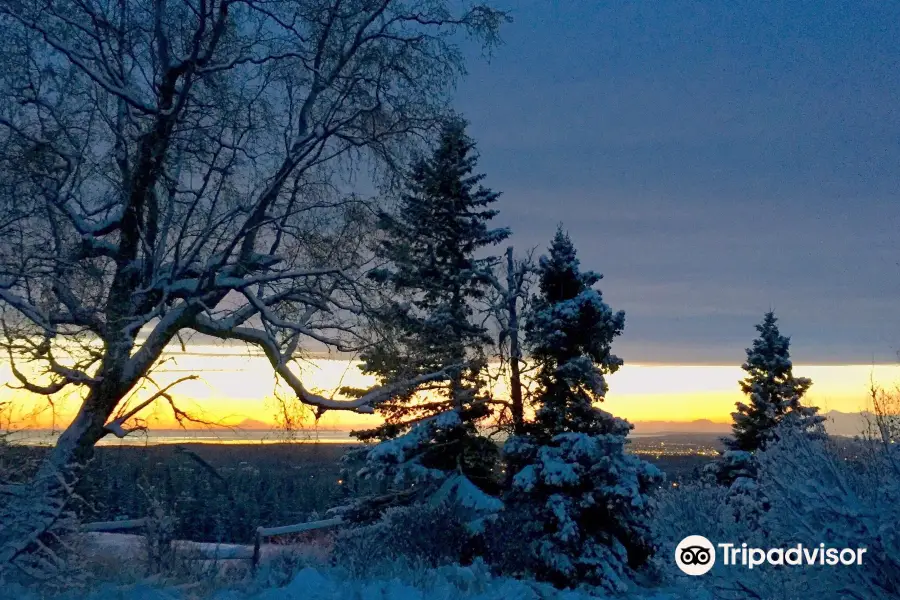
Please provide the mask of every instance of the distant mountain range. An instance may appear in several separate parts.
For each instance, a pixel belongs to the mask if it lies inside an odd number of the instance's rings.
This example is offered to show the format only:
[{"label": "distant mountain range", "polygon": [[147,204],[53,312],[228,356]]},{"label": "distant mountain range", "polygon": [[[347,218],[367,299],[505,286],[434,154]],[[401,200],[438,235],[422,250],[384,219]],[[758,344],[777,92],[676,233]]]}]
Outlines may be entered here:
[{"label": "distant mountain range", "polygon": [[731,431],[731,427],[730,423],[724,423],[716,422],[706,419],[700,419],[688,422],[668,421],[634,421],[634,433],[639,434],[687,433],[717,433],[726,434]]},{"label": "distant mountain range", "polygon": [[[728,433],[731,429],[730,423],[720,423],[705,419],[687,422],[661,421],[640,421],[634,422],[635,428],[633,432],[643,434],[672,433]],[[257,420],[248,418],[231,427],[239,430],[256,431],[267,431],[275,429],[274,425]]]},{"label": "distant mountain range", "polygon": [[[669,421],[634,421],[634,433],[639,434],[696,433],[713,433],[725,435],[731,433],[731,423],[717,422],[706,419],[701,419],[687,422]],[[825,425],[828,432],[833,435],[848,436],[858,435],[864,431],[874,416],[869,412],[847,413],[833,410],[822,414],[826,417]]]},{"label": "distant mountain range", "polygon": [[832,435],[851,436],[855,436],[860,434],[868,428],[870,424],[874,424],[874,414],[866,411],[855,413],[845,413],[833,410],[823,414],[826,418],[825,426],[827,431]]},{"label": "distant mountain range", "polygon": [[[634,433],[646,435],[653,434],[688,434],[695,433],[728,435],[731,431],[731,422],[718,422],[707,419],[699,419],[691,421],[634,421]],[[833,410],[823,414],[826,418],[826,428],[831,435],[851,436],[858,435],[866,428],[869,421],[872,417],[871,413],[846,413]],[[253,419],[245,419],[233,427],[241,430],[256,431],[269,431],[275,429],[272,424]]]},{"label": "distant mountain range", "polygon": [[253,419],[248,418],[243,420],[239,423],[233,426],[238,429],[261,431],[265,431],[274,429],[274,425],[272,424]]}]

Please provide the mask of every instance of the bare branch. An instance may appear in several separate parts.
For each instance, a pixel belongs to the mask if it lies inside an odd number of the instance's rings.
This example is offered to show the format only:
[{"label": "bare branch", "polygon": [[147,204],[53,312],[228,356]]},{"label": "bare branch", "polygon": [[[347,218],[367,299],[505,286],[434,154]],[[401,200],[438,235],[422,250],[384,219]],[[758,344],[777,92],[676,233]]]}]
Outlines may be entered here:
[{"label": "bare branch", "polygon": [[123,429],[124,424],[143,410],[161,398],[165,399],[174,406],[174,401],[169,393],[172,388],[185,381],[194,380],[198,379],[198,375],[191,375],[180,378],[156,392],[152,395],[127,412],[121,415],[104,425],[105,429],[120,438],[124,438],[127,434],[140,429]]},{"label": "bare branch", "polygon": [[448,379],[451,373],[462,369],[466,365],[456,365],[437,372],[421,375],[403,382],[374,388],[357,398],[345,400],[337,400],[319,395],[309,391],[298,377],[291,371],[285,358],[279,351],[276,344],[265,332],[245,327],[221,328],[207,318],[198,317],[190,327],[197,331],[216,338],[228,340],[238,340],[261,348],[275,371],[297,395],[300,400],[306,404],[317,407],[322,412],[329,410],[344,410],[362,413],[372,413],[376,405],[405,390],[410,390],[428,382]]}]

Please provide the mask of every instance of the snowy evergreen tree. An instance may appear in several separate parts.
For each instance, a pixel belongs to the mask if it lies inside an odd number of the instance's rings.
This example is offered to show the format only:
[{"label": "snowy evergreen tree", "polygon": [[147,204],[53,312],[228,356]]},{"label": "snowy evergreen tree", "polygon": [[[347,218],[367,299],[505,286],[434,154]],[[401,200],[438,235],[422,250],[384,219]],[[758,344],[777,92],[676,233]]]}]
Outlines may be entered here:
[{"label": "snowy evergreen tree", "polygon": [[764,447],[772,438],[776,426],[783,420],[793,421],[798,428],[805,431],[815,431],[825,418],[817,414],[819,408],[806,406],[801,403],[802,398],[812,383],[810,379],[793,376],[789,350],[790,338],[780,334],[775,314],[771,310],[765,314],[763,321],[755,327],[760,335],[746,351],[747,359],[742,368],[748,375],[741,382],[741,389],[749,398],[749,404],[742,402],[736,404],[737,409],[733,414],[733,438],[725,440],[727,446],[734,451],[754,452]]},{"label": "snowy evergreen tree", "polygon": [[663,479],[657,468],[624,451],[631,424],[593,406],[608,392],[604,375],[616,371],[623,361],[611,353],[611,343],[624,329],[624,312],[613,312],[593,286],[602,278],[598,273],[581,271],[573,243],[560,228],[551,245],[549,255],[539,260],[540,292],[526,327],[526,343],[538,370],[539,389],[534,420],[526,425],[526,434],[510,438],[503,449],[511,468],[516,470],[507,498],[505,514],[498,520],[495,531],[514,530],[515,539],[501,551],[502,568],[530,572],[563,588],[582,582],[602,585],[613,590],[624,590],[629,570],[643,564],[653,551],[646,517],[653,504],[647,493]]},{"label": "snowy evergreen tree", "polygon": [[704,477],[707,482],[729,487],[727,500],[737,520],[762,529],[762,519],[772,503],[758,483],[759,468],[756,454],[778,439],[776,432],[787,427],[812,436],[820,436],[823,432],[822,423],[824,418],[817,414],[819,408],[802,405],[801,399],[812,383],[809,379],[794,377],[789,352],[790,337],[781,335],[773,312],[769,311],[756,327],[760,335],[746,351],[747,359],[742,367],[748,376],[740,382],[742,391],[749,397],[750,403],[738,402],[733,417],[733,437],[722,439],[727,449],[719,458],[704,468]]},{"label": "snowy evergreen tree", "polygon": [[[362,475],[381,480],[390,492],[409,492],[414,485],[416,493],[403,495],[410,499],[438,491],[439,486],[452,497],[466,490],[498,491],[493,471],[498,455],[495,444],[479,435],[476,424],[491,412],[484,400],[486,349],[491,341],[487,331],[475,318],[471,302],[484,296],[496,258],[475,258],[479,250],[496,244],[510,235],[507,229],[491,229],[488,224],[498,211],[489,208],[500,195],[480,185],[484,175],[474,173],[477,160],[474,143],[466,134],[463,120],[452,120],[446,125],[432,156],[415,164],[396,212],[382,214],[380,221],[384,237],[377,254],[387,265],[371,275],[384,284],[391,299],[374,322],[381,338],[363,356],[363,372],[376,375],[383,384],[408,380],[422,374],[445,371],[448,378],[395,396],[377,406],[385,425],[371,430],[354,433],[360,440],[381,442],[365,452]],[[494,505],[487,496],[475,502]]]}]

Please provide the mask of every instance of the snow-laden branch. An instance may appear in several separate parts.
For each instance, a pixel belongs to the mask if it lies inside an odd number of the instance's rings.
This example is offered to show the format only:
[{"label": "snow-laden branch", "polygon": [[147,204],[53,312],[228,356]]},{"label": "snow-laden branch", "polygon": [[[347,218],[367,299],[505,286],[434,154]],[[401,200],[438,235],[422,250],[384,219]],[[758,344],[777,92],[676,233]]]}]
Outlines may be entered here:
[{"label": "snow-laden branch", "polygon": [[[289,271],[267,273],[254,276],[238,276],[233,273],[238,270],[236,265],[222,268],[220,273],[215,276],[211,289],[240,291],[246,288],[262,284],[313,278],[325,276],[340,276],[343,271],[338,268],[293,270]],[[181,295],[194,294],[205,290],[202,277],[192,277],[179,279],[171,283],[160,282],[158,288],[172,295]]]},{"label": "snow-laden branch", "polygon": [[199,307],[184,304],[167,312],[156,324],[141,346],[127,362],[123,370],[122,378],[123,382],[133,382],[143,374],[147,373],[156,361],[165,347],[182,327],[185,322],[193,313],[188,311],[198,311]]},{"label": "snow-laden branch", "polygon": [[7,289],[0,287],[0,300],[12,307],[22,314],[34,324],[48,332],[54,331],[50,316],[45,314],[23,297]]},{"label": "snow-laden branch", "polygon": [[429,382],[449,379],[453,373],[465,367],[465,365],[456,365],[432,373],[420,375],[405,381],[374,388],[357,398],[343,400],[330,398],[309,391],[303,384],[301,380],[289,367],[288,362],[290,358],[283,355],[270,335],[264,331],[248,327],[223,328],[207,317],[201,315],[195,318],[190,327],[203,334],[225,340],[238,340],[261,348],[274,370],[296,394],[299,400],[305,404],[317,407],[322,413],[326,410],[342,410],[360,413],[373,413],[375,406],[402,392],[414,389]]},{"label": "snow-laden branch", "polygon": [[265,323],[283,329],[304,335],[319,342],[337,349],[340,351],[353,351],[354,349],[346,347],[344,343],[339,339],[333,338],[318,332],[314,329],[306,326],[300,323],[291,322],[280,318],[267,308],[265,303],[248,290],[242,289],[243,294],[250,303],[250,305],[256,308]]},{"label": "snow-laden branch", "polygon": [[[0,18],[9,30],[9,51],[0,58],[7,85],[0,85],[0,100],[11,108],[0,119],[0,307],[13,324],[0,347],[17,355],[16,376],[31,391],[49,396],[70,386],[83,394],[80,409],[51,452],[43,471],[72,479],[104,434],[126,435],[128,424],[115,411],[158,364],[163,349],[186,328],[262,347],[274,369],[304,403],[320,408],[366,412],[398,391],[448,378],[449,372],[432,373],[349,400],[337,400],[311,393],[286,365],[305,339],[336,346],[358,332],[351,326],[367,309],[367,286],[355,277],[365,268],[371,217],[334,201],[359,168],[375,167],[379,176],[393,177],[442,120],[454,80],[465,71],[455,33],[468,33],[489,43],[496,38],[498,10],[459,11],[445,0],[404,0],[295,2],[221,1],[192,7],[191,3],[83,2],[20,0],[0,3]],[[14,553],[4,553],[4,530],[0,526],[0,563],[10,562],[52,528],[39,514],[17,529]],[[49,351],[27,342],[44,336],[67,355],[60,365]],[[48,482],[45,495],[65,500],[70,488]],[[134,16],[146,16],[144,26],[134,28]],[[170,394],[160,398],[178,410]]]},{"label": "snow-laden branch", "polygon": [[[45,333],[45,337],[38,344],[24,336],[17,337],[10,329],[5,319],[0,319],[0,326],[3,332],[4,346],[7,352],[11,372],[13,376],[19,383],[19,388],[40,395],[51,396],[61,391],[70,385],[81,385],[90,387],[99,383],[103,378],[89,376],[85,371],[78,368],[68,367],[59,363],[53,355],[50,343],[51,337]],[[38,358],[46,364],[46,372],[55,376],[51,382],[43,385],[33,381],[17,368],[17,361],[23,349],[34,358]],[[94,361],[88,361],[77,366],[83,367],[88,366]],[[7,383],[8,387],[17,387]]]}]

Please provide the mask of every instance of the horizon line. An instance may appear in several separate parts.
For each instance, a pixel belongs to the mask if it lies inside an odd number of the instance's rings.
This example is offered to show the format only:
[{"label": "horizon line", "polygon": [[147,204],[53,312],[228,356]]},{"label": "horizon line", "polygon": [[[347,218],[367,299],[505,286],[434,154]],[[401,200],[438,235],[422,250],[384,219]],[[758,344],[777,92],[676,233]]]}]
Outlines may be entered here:
[{"label": "horizon line", "polygon": [[[249,427],[242,427],[239,423],[234,425],[216,424],[201,425],[196,427],[148,427],[147,431],[168,432],[197,431],[228,430],[235,430],[249,432],[283,431],[273,423],[269,428]],[[661,423],[685,425],[695,423],[708,423],[719,425],[731,426],[734,422],[703,418],[686,420],[662,419],[640,419],[636,420],[626,419],[630,424],[651,423]],[[357,428],[337,428],[331,427],[325,428],[307,427],[300,427],[293,431],[297,433],[310,432],[350,432]],[[864,409],[857,411],[842,411],[832,409],[818,414],[823,416],[834,413],[849,415],[862,415],[871,412]],[[64,431],[65,427],[61,428],[41,427],[31,427],[25,426],[14,431],[43,431],[47,432]]]}]

